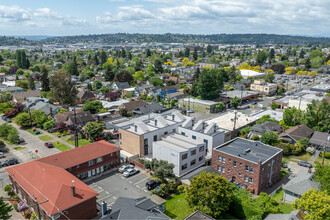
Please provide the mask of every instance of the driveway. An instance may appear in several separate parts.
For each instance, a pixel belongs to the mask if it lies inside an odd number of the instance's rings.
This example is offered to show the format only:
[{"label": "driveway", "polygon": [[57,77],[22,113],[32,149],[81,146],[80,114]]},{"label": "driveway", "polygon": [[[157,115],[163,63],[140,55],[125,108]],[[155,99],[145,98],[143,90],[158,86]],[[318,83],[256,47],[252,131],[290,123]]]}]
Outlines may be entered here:
[{"label": "driveway", "polygon": [[117,172],[113,173],[108,176],[106,176],[96,179],[86,184],[100,194],[97,197],[97,202],[101,204],[104,201],[106,201],[109,208],[119,197],[138,198],[150,195],[150,192],[146,189],[145,185],[149,178],[142,169],[138,174],[127,178],[123,177],[121,173]]}]

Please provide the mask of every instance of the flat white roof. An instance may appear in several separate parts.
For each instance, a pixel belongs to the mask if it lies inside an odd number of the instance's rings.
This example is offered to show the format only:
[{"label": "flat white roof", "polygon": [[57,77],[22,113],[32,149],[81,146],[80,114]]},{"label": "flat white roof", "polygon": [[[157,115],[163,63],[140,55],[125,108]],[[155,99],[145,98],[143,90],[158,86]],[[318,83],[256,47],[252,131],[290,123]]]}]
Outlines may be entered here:
[{"label": "flat white roof", "polygon": [[251,70],[241,69],[240,71],[242,76],[245,77],[251,77],[249,76],[253,77],[256,77],[265,75],[265,73],[259,72],[258,72]]},{"label": "flat white roof", "polygon": [[259,119],[263,116],[266,115],[270,115],[271,118],[277,120],[277,121],[281,121],[283,118],[283,111],[269,110],[263,110],[259,111],[251,115],[252,116],[258,119]]},{"label": "flat white roof", "polygon": [[111,102],[105,101],[102,100],[101,103],[102,101],[102,106],[105,108],[112,108],[114,106],[119,106],[125,103],[127,103],[130,101],[126,100],[120,100]]},{"label": "flat white roof", "polygon": [[206,105],[213,105],[217,104],[216,102],[207,100],[203,100],[192,98],[185,98],[183,99],[185,102],[189,102],[189,101],[193,103],[198,103]]}]

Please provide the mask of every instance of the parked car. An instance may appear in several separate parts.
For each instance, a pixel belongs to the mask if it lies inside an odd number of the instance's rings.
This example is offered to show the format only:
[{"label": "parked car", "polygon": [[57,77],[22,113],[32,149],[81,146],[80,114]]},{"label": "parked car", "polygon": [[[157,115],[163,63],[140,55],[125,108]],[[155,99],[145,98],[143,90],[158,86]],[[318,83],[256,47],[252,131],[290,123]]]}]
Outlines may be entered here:
[{"label": "parked car", "polygon": [[188,110],[187,109],[187,113],[194,113],[194,110],[192,109]]},{"label": "parked car", "polygon": [[243,108],[245,109],[249,109],[251,107],[248,105]]},{"label": "parked car", "polygon": [[20,144],[25,142],[26,141],[22,138],[18,138],[20,139],[17,141],[17,144]]},{"label": "parked car", "polygon": [[54,147],[52,143],[51,142],[47,142],[46,141],[45,146],[49,148],[53,148]]},{"label": "parked car", "polygon": [[298,165],[309,168],[312,168],[313,167],[311,163],[310,165],[310,163],[306,161],[300,160],[298,163]]},{"label": "parked car", "polygon": [[123,174],[124,177],[128,177],[136,174],[140,172],[139,169],[135,168],[131,168],[131,169],[126,170]]},{"label": "parked car", "polygon": [[158,180],[149,180],[146,184],[146,186],[149,191],[154,189],[162,183]]},{"label": "parked car", "polygon": [[127,164],[122,166],[117,170],[121,173],[122,173],[129,169],[131,169],[135,167],[133,166],[135,165]]},{"label": "parked car", "polygon": [[50,129],[49,132],[52,133],[56,132],[58,130],[54,127]]},{"label": "parked car", "polygon": [[2,167],[11,165],[18,164],[18,160],[15,158],[10,158],[6,160],[2,162],[1,161],[1,165]]},{"label": "parked car", "polygon": [[0,152],[0,158],[5,158],[5,157],[3,152]]}]

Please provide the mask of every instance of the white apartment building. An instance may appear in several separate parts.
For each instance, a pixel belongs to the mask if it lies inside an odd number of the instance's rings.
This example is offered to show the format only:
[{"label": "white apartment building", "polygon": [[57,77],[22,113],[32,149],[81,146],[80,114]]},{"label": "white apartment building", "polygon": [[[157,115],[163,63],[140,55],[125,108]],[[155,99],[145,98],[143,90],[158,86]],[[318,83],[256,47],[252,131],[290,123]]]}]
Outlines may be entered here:
[{"label": "white apartment building", "polygon": [[225,132],[229,132],[219,128],[216,123],[212,123],[208,124],[204,120],[200,120],[191,128],[182,127],[178,127],[177,131],[178,133],[187,137],[190,139],[199,141],[200,142],[204,142],[206,145],[206,160],[210,160],[212,158],[212,154],[213,148],[222,144],[225,142]]},{"label": "white apartment building", "polygon": [[180,177],[192,171],[205,164],[206,144],[203,142],[195,140],[180,134],[175,133],[170,135],[164,136],[161,141],[153,142],[153,158],[160,160],[165,160],[174,165],[173,172],[176,176]]}]

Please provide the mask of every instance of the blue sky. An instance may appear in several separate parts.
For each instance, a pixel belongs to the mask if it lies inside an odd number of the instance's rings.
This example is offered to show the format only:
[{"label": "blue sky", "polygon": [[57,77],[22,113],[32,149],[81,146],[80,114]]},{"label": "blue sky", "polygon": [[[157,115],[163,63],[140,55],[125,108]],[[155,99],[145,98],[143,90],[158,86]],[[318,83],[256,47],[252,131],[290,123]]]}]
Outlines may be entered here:
[{"label": "blue sky", "polygon": [[164,1],[150,0],[35,0],[0,0],[0,35],[68,35],[114,33],[120,32],[133,33],[180,33],[203,34],[232,33],[267,33],[314,36],[325,36],[330,37],[330,0],[234,0],[170,0]]}]

